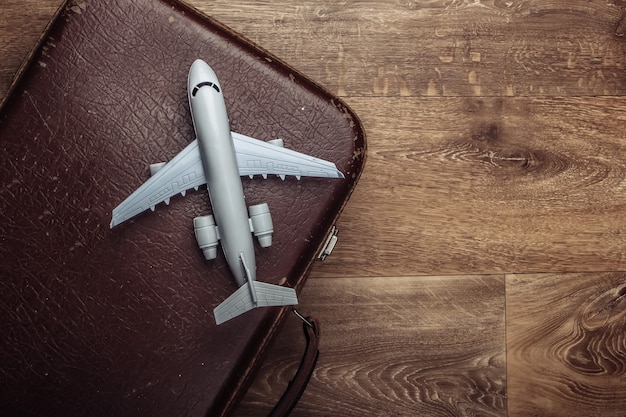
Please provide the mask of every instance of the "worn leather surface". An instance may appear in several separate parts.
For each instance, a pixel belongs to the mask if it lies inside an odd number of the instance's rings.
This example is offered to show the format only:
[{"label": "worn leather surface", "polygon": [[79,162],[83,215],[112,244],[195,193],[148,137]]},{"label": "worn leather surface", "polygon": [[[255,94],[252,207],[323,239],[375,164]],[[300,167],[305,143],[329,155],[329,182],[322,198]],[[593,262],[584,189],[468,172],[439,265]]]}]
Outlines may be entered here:
[{"label": "worn leather surface", "polygon": [[62,11],[12,89],[0,112],[0,391],[1,415],[178,416],[219,415],[230,408],[277,326],[283,310],[276,308],[255,310],[217,327],[211,310],[237,288],[221,253],[216,261],[204,261],[194,239],[192,217],[212,212],[205,189],[172,199],[171,206],[160,205],[111,231],[108,226],[112,209],[149,177],[148,164],[173,158],[193,137],[186,92],[186,75],[193,59],[204,58],[215,70],[222,84],[233,130],[262,139],[283,138],[287,147],[333,161],[346,175],[346,180],[256,178],[242,180],[248,204],[268,202],[275,222],[274,245],[266,250],[257,246],[257,276],[262,280],[300,288],[323,240],[344,205],[362,169],[366,140],[357,119],[342,103],[293,70],[216,23],[175,2],[163,0],[90,0]]}]

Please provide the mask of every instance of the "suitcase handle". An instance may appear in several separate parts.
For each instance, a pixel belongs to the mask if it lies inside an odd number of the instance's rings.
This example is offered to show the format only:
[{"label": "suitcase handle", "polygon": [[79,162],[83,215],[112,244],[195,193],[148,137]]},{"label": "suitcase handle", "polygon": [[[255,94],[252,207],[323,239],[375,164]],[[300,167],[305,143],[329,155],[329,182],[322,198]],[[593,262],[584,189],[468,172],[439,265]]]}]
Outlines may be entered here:
[{"label": "suitcase handle", "polygon": [[304,317],[294,309],[294,313],[303,321],[303,329],[306,340],[306,346],[304,354],[294,378],[290,381],[286,390],[274,408],[269,415],[269,417],[284,417],[288,415],[296,405],[307,386],[314,370],[319,356],[319,344],[320,334],[319,325],[315,319],[308,317]]}]

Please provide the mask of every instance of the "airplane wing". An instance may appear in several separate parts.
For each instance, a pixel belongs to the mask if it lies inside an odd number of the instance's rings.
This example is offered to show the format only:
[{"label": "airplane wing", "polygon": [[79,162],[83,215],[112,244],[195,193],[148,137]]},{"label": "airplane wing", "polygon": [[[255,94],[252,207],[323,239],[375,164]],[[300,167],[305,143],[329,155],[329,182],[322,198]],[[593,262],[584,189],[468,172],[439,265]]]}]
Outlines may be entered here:
[{"label": "airplane wing", "polygon": [[[111,228],[135,216],[148,209],[154,210],[155,206],[162,202],[169,204],[170,198],[180,193],[184,195],[187,190],[206,184],[201,158],[196,139],[191,143],[118,206],[112,212]],[[286,175],[293,175],[299,178],[303,176],[334,178],[344,178],[343,174],[337,169],[334,163],[255,139],[238,133],[232,132],[233,139],[240,176],[262,175],[265,177],[269,174],[277,175],[284,179]]]},{"label": "airplane wing", "polygon": [[232,132],[233,139],[240,176],[262,175],[265,177],[269,174],[277,175],[284,179],[285,175],[292,175],[298,178],[302,176],[333,178],[344,178],[343,174],[337,169],[334,163],[288,149],[266,142],[255,139],[238,133]]},{"label": "airplane wing", "polygon": [[[249,281],[242,286],[218,306],[214,310],[214,314],[217,324],[220,324],[244,313],[254,308],[259,307],[296,305],[298,300],[294,289],[257,281]],[[256,304],[253,300],[251,292],[255,292]],[[252,284],[253,290],[249,289]]]},{"label": "airplane wing", "polygon": [[184,195],[187,190],[206,184],[206,181],[197,142],[196,139],[166,164],[154,175],[113,210],[110,226],[111,228],[150,208],[153,210],[156,205],[162,202],[169,204],[170,198],[180,193]]}]

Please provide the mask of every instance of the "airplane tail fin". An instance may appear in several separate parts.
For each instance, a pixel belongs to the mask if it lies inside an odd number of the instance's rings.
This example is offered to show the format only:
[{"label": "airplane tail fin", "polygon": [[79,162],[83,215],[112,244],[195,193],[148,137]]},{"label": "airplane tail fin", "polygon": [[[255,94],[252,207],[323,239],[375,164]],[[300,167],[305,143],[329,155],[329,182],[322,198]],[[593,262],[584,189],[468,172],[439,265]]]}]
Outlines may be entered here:
[{"label": "airplane tail fin", "polygon": [[297,296],[295,290],[291,288],[281,286],[253,280],[249,280],[218,306],[214,310],[215,321],[219,325],[252,309],[257,307],[280,306],[294,305],[298,304]]}]

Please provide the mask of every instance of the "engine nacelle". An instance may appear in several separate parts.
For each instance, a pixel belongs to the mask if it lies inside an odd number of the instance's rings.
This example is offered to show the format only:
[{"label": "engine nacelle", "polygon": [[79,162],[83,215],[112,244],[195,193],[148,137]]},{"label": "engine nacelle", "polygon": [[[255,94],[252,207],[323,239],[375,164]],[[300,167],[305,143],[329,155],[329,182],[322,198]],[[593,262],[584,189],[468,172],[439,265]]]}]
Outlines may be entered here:
[{"label": "engine nacelle", "polygon": [[218,233],[216,224],[212,215],[203,216],[194,218],[194,231],[198,245],[203,252],[205,259],[210,260],[217,258]]},{"label": "engine nacelle", "polygon": [[261,247],[267,247],[271,246],[272,242],[273,224],[268,204],[266,203],[250,206],[248,209],[250,220],[251,229],[254,235],[258,240]]}]

